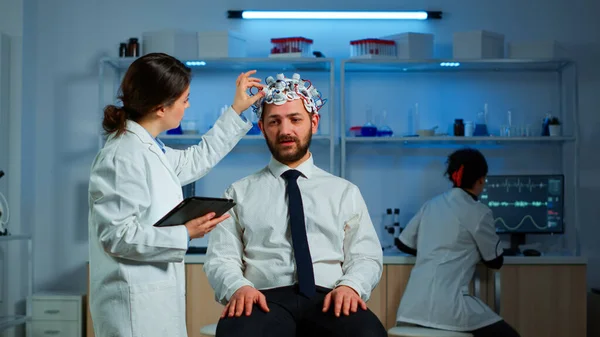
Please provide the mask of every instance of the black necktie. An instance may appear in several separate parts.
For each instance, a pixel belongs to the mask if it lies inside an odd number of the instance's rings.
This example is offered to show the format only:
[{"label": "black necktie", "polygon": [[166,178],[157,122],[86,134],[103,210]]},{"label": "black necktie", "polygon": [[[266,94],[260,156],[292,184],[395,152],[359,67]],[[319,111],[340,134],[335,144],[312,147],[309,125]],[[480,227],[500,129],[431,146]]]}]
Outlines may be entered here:
[{"label": "black necktie", "polygon": [[307,238],[303,207],[301,194],[297,183],[297,179],[301,173],[296,170],[288,170],[282,174],[282,177],[287,180],[287,185],[286,192],[288,196],[288,206],[293,246],[297,269],[297,274],[299,286],[299,292],[308,297],[312,297],[316,292],[313,267]]}]

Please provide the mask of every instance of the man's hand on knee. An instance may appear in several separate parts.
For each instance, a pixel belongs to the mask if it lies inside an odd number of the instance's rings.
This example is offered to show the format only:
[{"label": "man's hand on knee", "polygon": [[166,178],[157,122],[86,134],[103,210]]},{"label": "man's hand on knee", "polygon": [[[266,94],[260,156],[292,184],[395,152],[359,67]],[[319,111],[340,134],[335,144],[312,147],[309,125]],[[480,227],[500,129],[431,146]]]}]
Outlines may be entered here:
[{"label": "man's hand on knee", "polygon": [[247,317],[251,314],[252,310],[254,304],[258,304],[261,309],[266,312],[269,312],[265,296],[258,290],[250,286],[243,286],[235,292],[222,312],[221,318],[227,317],[240,317],[244,312]]},{"label": "man's hand on knee", "polygon": [[367,310],[367,305],[360,297],[356,291],[350,287],[346,286],[339,286],[325,296],[323,307],[323,312],[327,312],[333,302],[334,313],[336,317],[339,317],[342,311],[344,315],[349,316],[351,312],[356,313],[359,305],[363,310]]}]

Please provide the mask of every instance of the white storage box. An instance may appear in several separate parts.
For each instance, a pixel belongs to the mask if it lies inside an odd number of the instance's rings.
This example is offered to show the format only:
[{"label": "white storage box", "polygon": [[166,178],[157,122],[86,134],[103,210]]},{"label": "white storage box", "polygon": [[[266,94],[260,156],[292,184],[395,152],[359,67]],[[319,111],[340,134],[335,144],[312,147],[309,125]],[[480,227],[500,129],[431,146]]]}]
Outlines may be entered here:
[{"label": "white storage box", "polygon": [[453,40],[453,57],[456,59],[493,59],[504,58],[504,35],[502,34],[482,30],[480,31],[458,32],[454,33]]},{"label": "white storage box", "polygon": [[242,36],[236,33],[228,31],[214,31],[212,32],[199,32],[197,36],[198,40],[198,54],[199,58],[242,57],[246,57],[246,41],[242,37]]},{"label": "white storage box", "polygon": [[557,41],[532,41],[530,42],[512,42],[508,43],[508,57],[515,59],[555,59],[568,57],[566,51]]},{"label": "white storage box", "polygon": [[197,33],[174,30],[163,30],[165,31],[148,32],[142,33],[142,55],[155,52],[160,52],[165,53],[182,60],[193,60],[198,58],[198,46]]},{"label": "white storage box", "polygon": [[396,46],[396,54],[399,59],[429,59],[433,58],[434,50],[434,34],[421,33],[407,32],[383,37],[384,39],[393,40]]}]

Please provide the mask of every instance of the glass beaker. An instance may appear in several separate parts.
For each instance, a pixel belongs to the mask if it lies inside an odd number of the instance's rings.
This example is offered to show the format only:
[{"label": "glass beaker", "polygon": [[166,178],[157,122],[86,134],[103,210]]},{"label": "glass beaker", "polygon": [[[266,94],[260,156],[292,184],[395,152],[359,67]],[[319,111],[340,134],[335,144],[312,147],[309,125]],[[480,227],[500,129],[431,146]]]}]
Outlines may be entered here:
[{"label": "glass beaker", "polygon": [[550,112],[547,112],[542,122],[542,129],[541,136],[548,136],[550,135],[549,130],[549,125],[550,121],[552,118],[552,116]]},{"label": "glass beaker", "polygon": [[407,131],[409,135],[416,135],[418,130],[420,129],[420,119],[419,104],[415,102],[414,106],[409,109],[408,116],[408,122],[407,120],[408,129]]},{"label": "glass beaker", "polygon": [[373,118],[372,109],[371,107],[367,107],[366,111],[366,115],[367,121],[361,128],[361,136],[366,137],[373,137],[377,135],[377,128],[373,123]]},{"label": "glass beaker", "polygon": [[489,136],[489,134],[487,126],[487,104],[485,104],[484,109],[485,110],[478,112],[477,117],[475,125],[475,129],[473,133],[474,136]]},{"label": "glass beaker", "polygon": [[380,137],[389,137],[393,136],[393,130],[389,126],[387,123],[387,111],[383,110],[380,115],[377,124],[377,136]]}]

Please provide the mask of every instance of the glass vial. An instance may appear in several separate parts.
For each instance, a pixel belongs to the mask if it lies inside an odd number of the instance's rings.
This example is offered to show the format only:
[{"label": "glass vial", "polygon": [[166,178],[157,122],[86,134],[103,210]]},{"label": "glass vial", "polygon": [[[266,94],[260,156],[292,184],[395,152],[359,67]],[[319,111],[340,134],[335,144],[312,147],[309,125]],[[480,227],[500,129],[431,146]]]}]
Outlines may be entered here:
[{"label": "glass vial", "polygon": [[128,53],[128,50],[127,43],[120,43],[119,52],[119,57],[126,57]]},{"label": "glass vial", "polygon": [[463,122],[463,119],[455,119],[454,128],[454,136],[464,136],[465,134],[465,126]]},{"label": "glass vial", "polygon": [[132,57],[139,57],[140,54],[139,47],[138,39],[136,38],[130,38],[128,44],[128,51],[127,56]]}]

